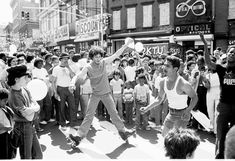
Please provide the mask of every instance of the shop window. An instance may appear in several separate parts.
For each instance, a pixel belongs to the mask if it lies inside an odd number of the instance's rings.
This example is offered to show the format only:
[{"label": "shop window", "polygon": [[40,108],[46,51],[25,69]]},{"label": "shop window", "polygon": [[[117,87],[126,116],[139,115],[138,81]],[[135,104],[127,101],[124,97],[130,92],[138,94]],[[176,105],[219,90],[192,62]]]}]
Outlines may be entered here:
[{"label": "shop window", "polygon": [[166,3],[159,4],[159,24],[160,26],[165,25],[169,25],[170,23],[170,5],[169,3],[170,2]]},{"label": "shop window", "polygon": [[144,5],[143,8],[143,27],[152,27],[152,5]]},{"label": "shop window", "polygon": [[113,30],[120,30],[121,28],[121,14],[120,10],[116,11],[113,11],[113,20],[112,18],[113,22],[112,20],[113,27]]},{"label": "shop window", "polygon": [[233,0],[229,0],[229,14],[228,19],[235,19],[235,1]]},{"label": "shop window", "polygon": [[136,8],[134,7],[130,8],[127,8],[127,29],[131,29],[136,28]]}]

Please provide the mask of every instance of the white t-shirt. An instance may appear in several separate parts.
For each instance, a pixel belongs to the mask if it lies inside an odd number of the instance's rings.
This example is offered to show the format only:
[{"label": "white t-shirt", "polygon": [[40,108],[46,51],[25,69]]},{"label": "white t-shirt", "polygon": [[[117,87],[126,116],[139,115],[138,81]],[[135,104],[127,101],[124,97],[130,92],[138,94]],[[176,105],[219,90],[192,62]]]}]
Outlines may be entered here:
[{"label": "white t-shirt", "polygon": [[41,68],[41,69],[34,67],[36,68],[32,69],[32,77],[34,78],[43,79],[41,80],[46,80],[48,77],[48,73],[46,69],[45,68]]},{"label": "white t-shirt", "polygon": [[69,69],[65,67],[61,67],[59,64],[58,66],[54,67],[52,72],[52,76],[57,78],[56,85],[62,87],[69,87],[71,79],[69,73]]},{"label": "white t-shirt", "polygon": [[119,80],[112,79],[110,82],[110,84],[113,88],[113,94],[121,94],[122,87],[124,83],[122,79],[117,79]]},{"label": "white t-shirt", "polygon": [[136,93],[136,99],[142,102],[147,102],[147,94],[149,94],[150,90],[148,86],[149,85],[144,84],[143,86],[140,86],[140,84],[137,84],[134,89],[134,93]]},{"label": "white t-shirt", "polygon": [[124,70],[126,77],[126,81],[135,81],[136,72],[135,72],[137,68],[136,66],[131,67],[133,66],[127,66]]}]

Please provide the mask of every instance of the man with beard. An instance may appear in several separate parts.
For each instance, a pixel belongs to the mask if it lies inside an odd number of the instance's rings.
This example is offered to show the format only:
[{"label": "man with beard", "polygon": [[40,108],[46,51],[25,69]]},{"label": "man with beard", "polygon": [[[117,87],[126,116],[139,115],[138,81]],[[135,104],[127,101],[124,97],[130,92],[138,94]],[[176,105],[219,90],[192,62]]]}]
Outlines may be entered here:
[{"label": "man with beard", "polygon": [[235,123],[235,101],[233,93],[235,90],[235,53],[234,55],[235,49],[235,45],[231,46],[227,49],[227,59],[226,66],[224,67],[220,64],[213,63],[210,58],[210,56],[208,52],[207,43],[202,33],[200,33],[201,40],[202,40],[204,44],[205,60],[206,63],[208,67],[209,68],[216,71],[218,74],[220,82],[221,93],[220,94],[220,99],[219,103],[217,107],[218,112],[217,125],[216,146],[216,159],[223,159],[224,157],[224,146],[226,135],[228,131]]}]

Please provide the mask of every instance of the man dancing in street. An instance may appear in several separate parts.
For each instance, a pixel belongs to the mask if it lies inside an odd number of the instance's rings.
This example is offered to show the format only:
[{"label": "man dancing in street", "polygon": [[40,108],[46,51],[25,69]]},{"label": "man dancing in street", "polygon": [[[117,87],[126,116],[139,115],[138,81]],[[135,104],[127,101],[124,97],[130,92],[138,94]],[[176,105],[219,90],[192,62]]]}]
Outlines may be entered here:
[{"label": "man dancing in street", "polygon": [[220,86],[221,90],[220,95],[220,100],[218,105],[217,108],[218,113],[217,120],[216,150],[216,159],[224,159],[224,151],[225,147],[224,146],[226,135],[230,128],[231,127],[235,124],[235,101],[234,97],[235,85],[235,45],[230,46],[227,50],[227,59],[226,66],[224,67],[220,64],[216,64],[211,61],[208,51],[207,43],[202,33],[200,33],[201,40],[202,40],[204,44],[205,59],[206,65],[207,63],[208,68],[214,70],[218,74],[220,82]]},{"label": "man dancing in street", "polygon": [[80,142],[86,136],[89,131],[96,110],[99,102],[102,101],[107,109],[113,123],[118,130],[119,134],[123,140],[127,140],[128,137],[133,134],[133,132],[129,132],[125,130],[124,124],[120,118],[117,112],[115,104],[111,93],[111,89],[109,84],[107,71],[106,70],[106,64],[112,63],[114,59],[120,56],[130,43],[133,43],[133,39],[128,39],[128,41],[115,53],[111,56],[104,58],[104,51],[101,47],[95,46],[92,47],[89,52],[89,58],[91,59],[91,63],[87,66],[83,68],[81,72],[76,75],[73,79],[71,83],[70,90],[74,90],[75,82],[79,81],[81,84],[89,77],[92,89],[92,94],[89,100],[85,116],[83,121],[81,125],[77,130],[77,134],[75,137],[71,133],[69,136],[74,142],[71,147],[76,147]]},{"label": "man dancing in street", "polygon": [[[141,113],[145,113],[151,109],[160,105],[164,99],[165,95],[167,97],[169,105],[169,112],[165,119],[162,134],[164,138],[168,132],[175,127],[176,128],[183,127],[181,128],[186,128],[187,125],[190,118],[190,111],[193,109],[197,102],[198,98],[196,93],[189,83],[183,78],[179,75],[178,71],[180,67],[180,59],[174,56],[168,56],[164,64],[164,69],[167,76],[167,77],[161,80],[160,84],[160,88],[158,97],[154,100],[154,102],[149,105],[145,107],[141,107]],[[191,99],[189,106],[187,104],[187,100],[189,96]]]}]

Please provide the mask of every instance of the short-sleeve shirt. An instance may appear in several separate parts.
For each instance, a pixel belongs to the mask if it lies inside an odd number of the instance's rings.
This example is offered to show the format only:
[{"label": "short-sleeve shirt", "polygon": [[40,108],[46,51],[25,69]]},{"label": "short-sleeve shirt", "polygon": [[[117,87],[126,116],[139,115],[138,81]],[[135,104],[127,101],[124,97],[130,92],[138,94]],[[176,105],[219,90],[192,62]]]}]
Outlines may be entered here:
[{"label": "short-sleeve shirt", "polygon": [[231,70],[226,70],[228,69],[218,64],[216,66],[216,71],[218,74],[220,82],[221,90],[220,96],[220,100],[221,102],[230,104],[235,104],[234,94],[235,88],[235,69]]},{"label": "short-sleeve shirt", "polygon": [[93,62],[92,62],[88,65],[86,67],[88,71],[87,70],[87,75],[90,80],[91,85],[92,89],[92,93],[95,95],[103,95],[111,92],[111,90],[108,79],[108,75],[106,69],[106,64],[104,60],[101,60],[100,64],[98,65]]},{"label": "short-sleeve shirt", "polygon": [[148,85],[145,84],[141,86],[140,84],[137,84],[134,89],[134,93],[136,93],[136,99],[142,102],[147,102],[147,94],[151,93],[150,92],[150,90],[148,86]]},{"label": "short-sleeve shirt", "polygon": [[122,79],[117,79],[119,80],[112,79],[110,82],[110,84],[113,88],[113,94],[121,94],[122,90],[122,87],[124,83]]},{"label": "short-sleeve shirt", "polygon": [[65,67],[62,67],[58,65],[59,66],[54,67],[52,72],[52,76],[57,78],[56,85],[62,87],[69,87],[71,79],[69,72],[69,69]]}]

